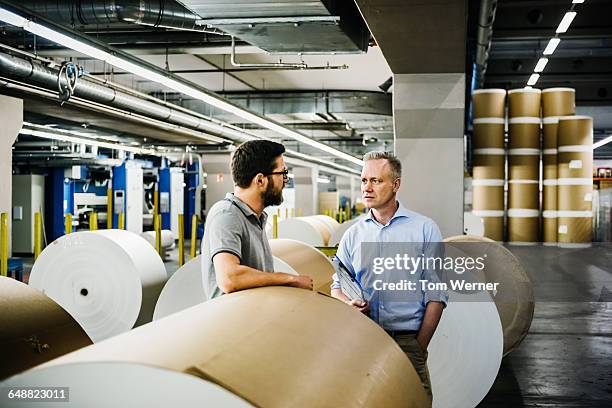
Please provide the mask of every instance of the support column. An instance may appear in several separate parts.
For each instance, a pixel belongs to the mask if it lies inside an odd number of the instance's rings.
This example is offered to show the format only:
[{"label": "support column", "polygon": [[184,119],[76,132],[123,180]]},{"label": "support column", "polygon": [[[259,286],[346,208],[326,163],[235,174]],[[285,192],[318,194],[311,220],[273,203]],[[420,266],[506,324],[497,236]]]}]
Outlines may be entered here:
[{"label": "support column", "polygon": [[[9,231],[12,227],[12,147],[23,124],[23,100],[6,96],[0,95],[0,122],[3,126],[0,126],[0,213],[4,212],[8,213]],[[9,238],[8,246],[10,255],[12,250],[12,246]]]},{"label": "support column", "polygon": [[394,76],[393,106],[394,110],[395,152],[403,165],[402,186],[398,195],[403,204],[408,208],[432,218],[439,226],[444,237],[461,234],[463,229],[463,136],[465,81],[465,73],[451,73],[449,74],[399,74]]},{"label": "support column", "polygon": [[206,177],[205,208],[206,213],[217,202],[224,198],[226,194],[235,191],[230,169],[230,160],[231,156],[228,152],[223,154],[206,154],[202,155],[202,163],[203,171],[208,175]]},{"label": "support column", "polygon": [[294,167],[293,172],[294,176],[293,181],[295,188],[295,205],[296,209],[300,208],[303,216],[308,216],[318,214],[318,189],[317,180],[319,173],[318,168],[314,167]]}]

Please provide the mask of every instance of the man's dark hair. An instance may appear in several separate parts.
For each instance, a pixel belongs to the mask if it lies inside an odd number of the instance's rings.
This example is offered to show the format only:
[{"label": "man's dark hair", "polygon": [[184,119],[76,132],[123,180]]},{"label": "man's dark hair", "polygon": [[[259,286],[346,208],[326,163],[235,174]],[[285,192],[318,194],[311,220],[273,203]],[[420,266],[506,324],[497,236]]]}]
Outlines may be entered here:
[{"label": "man's dark hair", "polygon": [[235,185],[242,188],[248,188],[255,176],[259,173],[269,173],[274,171],[276,159],[284,153],[285,149],[283,145],[278,143],[266,140],[253,140],[242,143],[233,153],[231,159],[231,173]]}]

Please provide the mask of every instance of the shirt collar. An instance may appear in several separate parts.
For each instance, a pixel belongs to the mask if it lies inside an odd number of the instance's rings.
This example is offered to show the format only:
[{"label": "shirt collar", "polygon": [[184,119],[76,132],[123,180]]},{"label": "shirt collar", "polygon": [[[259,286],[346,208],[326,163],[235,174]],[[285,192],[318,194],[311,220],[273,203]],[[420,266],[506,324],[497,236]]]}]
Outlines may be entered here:
[{"label": "shirt collar", "polygon": [[[395,213],[389,222],[390,225],[396,218],[405,217],[410,217],[410,211],[406,208],[405,208],[398,199],[396,202],[398,203],[398,207]],[[371,208],[368,212],[366,217],[366,221],[379,222],[374,218],[373,214],[373,210]]]},{"label": "shirt collar", "polygon": [[253,216],[257,219],[263,224],[265,224],[267,218],[267,214],[264,210],[261,217],[258,217],[256,212],[253,211],[249,206],[236,196],[232,193],[226,193],[225,199],[233,203],[244,213],[246,217]]}]

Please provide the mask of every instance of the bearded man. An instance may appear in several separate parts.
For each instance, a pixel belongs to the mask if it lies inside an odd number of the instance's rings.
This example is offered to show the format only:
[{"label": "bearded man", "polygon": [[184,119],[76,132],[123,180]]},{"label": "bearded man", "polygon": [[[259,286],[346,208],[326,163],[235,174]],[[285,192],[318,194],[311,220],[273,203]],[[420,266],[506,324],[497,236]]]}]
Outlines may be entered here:
[{"label": "bearded man", "polygon": [[258,287],[283,285],[312,290],[313,282],[309,276],[296,276],[283,273],[273,273],[273,258],[265,231],[267,215],[263,210],[268,206],[282,204],[282,191],[288,180],[288,173],[283,156],[285,149],[281,144],[264,140],[255,140],[243,143],[233,153],[231,159],[231,171],[234,184],[234,193],[227,194],[224,199],[214,204],[209,211],[202,241],[202,265],[204,289],[208,299],[241,290]]}]

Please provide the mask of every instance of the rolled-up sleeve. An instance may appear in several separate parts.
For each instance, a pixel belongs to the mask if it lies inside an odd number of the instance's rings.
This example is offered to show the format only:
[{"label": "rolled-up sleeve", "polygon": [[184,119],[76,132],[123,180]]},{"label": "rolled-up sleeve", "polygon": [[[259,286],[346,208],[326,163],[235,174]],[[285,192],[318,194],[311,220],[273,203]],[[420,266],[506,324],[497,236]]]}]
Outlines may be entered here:
[{"label": "rolled-up sleeve", "polygon": [[[444,258],[445,253],[444,249],[444,245],[441,233],[437,225],[432,221],[424,224],[424,237],[425,237],[423,250],[425,258]],[[423,269],[423,279],[434,283],[447,282],[446,275],[443,267],[439,269],[435,267],[431,268],[427,267]],[[424,305],[431,301],[441,302],[446,308],[448,301],[448,292],[445,290],[424,290]]]},{"label": "rolled-up sleeve", "polygon": [[227,211],[223,211],[213,217],[213,219],[207,219],[207,232],[210,248],[210,257],[211,261],[218,253],[227,252],[236,255],[242,261],[242,227],[234,215]]}]

